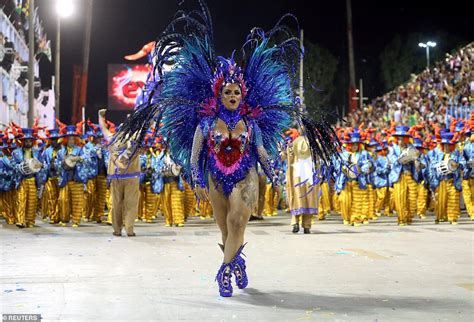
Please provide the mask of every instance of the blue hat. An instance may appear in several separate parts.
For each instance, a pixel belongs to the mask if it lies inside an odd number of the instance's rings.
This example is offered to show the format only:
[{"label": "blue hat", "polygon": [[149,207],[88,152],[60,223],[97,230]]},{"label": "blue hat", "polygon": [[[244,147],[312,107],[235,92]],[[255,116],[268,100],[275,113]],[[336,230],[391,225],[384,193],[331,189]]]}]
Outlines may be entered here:
[{"label": "blue hat", "polygon": [[465,122],[460,121],[459,123],[458,121],[455,127],[455,132],[459,132],[463,130],[465,124],[463,123]]},{"label": "blue hat", "polygon": [[34,132],[33,129],[29,128],[22,128],[22,135],[23,133],[22,139],[35,139],[34,134],[33,136]]},{"label": "blue hat", "polygon": [[387,149],[387,143],[388,142],[384,141],[382,143],[377,145],[376,149],[376,153],[377,152]]},{"label": "blue hat", "polygon": [[52,129],[48,130],[48,138],[50,139],[59,138],[60,136],[60,134],[59,129]]},{"label": "blue hat", "polygon": [[80,135],[76,132],[76,128],[77,129],[75,125],[69,125],[65,127],[65,132],[62,136],[61,134],[62,137],[71,136],[78,136]]},{"label": "blue hat", "polygon": [[379,145],[379,144],[376,140],[372,138],[370,142],[366,144],[368,145],[367,146],[371,147],[375,147]]},{"label": "blue hat", "polygon": [[1,142],[0,149],[4,149],[9,147],[8,145],[7,138],[3,138]]},{"label": "blue hat", "polygon": [[88,129],[82,136],[83,139],[88,139],[90,137],[94,137],[96,136],[94,131],[92,129]]},{"label": "blue hat", "polygon": [[100,127],[99,127],[94,130],[95,132],[95,137],[101,138],[104,137],[103,133]]},{"label": "blue hat", "polygon": [[450,132],[445,132],[441,134],[441,144],[454,144],[458,143],[456,141],[452,142],[453,136],[454,138],[454,133]]},{"label": "blue hat", "polygon": [[412,135],[408,134],[409,128],[408,126],[396,126],[395,128],[395,132],[391,135],[394,136],[410,136]]},{"label": "blue hat", "polygon": [[361,143],[361,139],[360,134],[356,128],[351,134],[350,132],[350,139],[348,143]]},{"label": "blue hat", "polygon": [[421,139],[417,137],[415,139],[414,137],[414,142],[413,146],[416,148],[423,148],[423,143]]}]

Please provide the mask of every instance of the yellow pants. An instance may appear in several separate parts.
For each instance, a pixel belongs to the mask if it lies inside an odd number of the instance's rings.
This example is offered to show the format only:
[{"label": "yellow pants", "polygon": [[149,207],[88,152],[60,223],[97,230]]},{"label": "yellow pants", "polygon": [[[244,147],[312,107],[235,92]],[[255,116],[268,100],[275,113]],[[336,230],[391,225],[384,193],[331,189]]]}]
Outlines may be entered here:
[{"label": "yellow pants", "polygon": [[467,212],[471,219],[474,219],[474,179],[467,179],[462,181],[462,190],[464,202],[465,203]]},{"label": "yellow pants", "polygon": [[401,224],[411,223],[413,217],[416,213],[417,201],[417,184],[409,173],[402,173],[399,178],[398,182],[394,183],[393,191],[393,195],[395,204],[395,208],[397,212],[398,218],[398,223]]},{"label": "yellow pants", "polygon": [[341,209],[340,205],[339,196],[337,193],[333,192],[332,199],[333,206],[334,210],[335,213],[339,214],[341,213]]},{"label": "yellow pants", "polygon": [[50,218],[50,221],[55,223],[59,222],[58,207],[59,189],[58,182],[58,178],[49,178],[45,184],[44,188],[41,203],[42,201],[42,208],[43,218]]},{"label": "yellow pants", "polygon": [[9,190],[11,191],[2,192],[1,196],[2,200],[3,211],[3,215],[5,219],[7,224],[14,224],[15,222],[14,207],[15,209],[15,195],[16,191],[14,190]]},{"label": "yellow pants", "polygon": [[143,205],[142,216],[145,221],[149,222],[153,221],[151,220],[156,216],[157,208],[157,199],[161,196],[158,194],[153,193],[151,187],[151,183],[147,181],[144,185],[143,190]]},{"label": "yellow pants", "polygon": [[197,204],[196,198],[194,192],[188,183],[185,183],[185,188],[184,195],[185,193],[184,208],[184,212],[186,217],[191,216],[197,216],[197,212],[196,208]]},{"label": "yellow pants", "polygon": [[320,184],[321,193],[319,205],[319,211],[318,218],[320,219],[324,219],[326,215],[330,214],[332,206],[331,201],[330,191],[328,182],[324,181],[324,182]]},{"label": "yellow pants", "polygon": [[213,212],[212,207],[209,201],[199,201],[199,213],[202,218],[210,218],[213,216]]},{"label": "yellow pants", "polygon": [[69,181],[67,185],[59,189],[59,198],[58,202],[59,206],[59,216],[60,222],[68,223],[72,218],[73,224],[79,225],[82,217],[84,204],[84,185],[85,184],[73,181]]},{"label": "yellow pants", "polygon": [[104,216],[104,213],[107,195],[107,184],[105,175],[99,174],[95,179],[95,195],[93,201],[93,205],[92,210],[93,216],[92,220],[94,220],[98,222],[102,222],[102,216]]},{"label": "yellow pants", "polygon": [[389,203],[390,201],[389,188],[387,187],[381,187],[383,188],[379,188],[375,189],[376,196],[376,200],[375,207],[376,213],[381,213],[383,209],[385,215],[388,216],[390,212],[390,207]]},{"label": "yellow pants", "polygon": [[23,179],[18,188],[16,192],[15,208],[14,211],[16,219],[16,224],[24,226],[33,226],[35,222],[37,203],[37,196],[36,179],[34,178]]},{"label": "yellow pants", "polygon": [[390,187],[389,190],[389,206],[390,212],[385,215],[389,216],[393,211],[397,211],[395,209],[395,202],[393,190],[393,187]]},{"label": "yellow pants", "polygon": [[175,181],[164,184],[164,189],[162,195],[162,204],[166,225],[180,225],[184,224],[184,192],[178,189],[178,183]]},{"label": "yellow pants", "polygon": [[377,215],[376,214],[376,208],[375,206],[377,197],[376,194],[376,190],[373,186],[372,184],[368,184],[366,192],[367,196],[367,218],[370,219],[376,219]]},{"label": "yellow pants", "polygon": [[87,220],[93,220],[92,216],[93,214],[93,206],[96,192],[95,189],[95,179],[89,179],[86,185],[86,188],[84,192],[83,218]]},{"label": "yellow pants", "polygon": [[366,220],[366,216],[363,212],[365,202],[367,195],[364,189],[359,188],[357,181],[346,182],[346,186],[341,192],[339,196],[339,200],[341,211],[342,216],[344,221],[353,224],[362,222],[365,218]]},{"label": "yellow pants", "polygon": [[417,210],[416,214],[421,217],[424,217],[426,214],[428,203],[428,190],[425,186],[424,182],[418,184],[417,205]]},{"label": "yellow pants", "polygon": [[145,220],[145,205],[144,198],[145,200],[144,193],[144,186],[141,184],[139,187],[139,198],[138,202],[137,219],[140,220]]},{"label": "yellow pants", "polygon": [[441,221],[449,220],[451,222],[456,222],[460,215],[460,192],[455,189],[454,184],[452,179],[450,180],[442,180],[437,188],[435,192],[435,210],[436,220]]},{"label": "yellow pants", "polygon": [[274,216],[278,214],[278,209],[277,211],[278,203],[278,196],[273,187],[271,183],[267,184],[266,183],[265,194],[265,198],[264,205],[263,214],[267,216]]}]

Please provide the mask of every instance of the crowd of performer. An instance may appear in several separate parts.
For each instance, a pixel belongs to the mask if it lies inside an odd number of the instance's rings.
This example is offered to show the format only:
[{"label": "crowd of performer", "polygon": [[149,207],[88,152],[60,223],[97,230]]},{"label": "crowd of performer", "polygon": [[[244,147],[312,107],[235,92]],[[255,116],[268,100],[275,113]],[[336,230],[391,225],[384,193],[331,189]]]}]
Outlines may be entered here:
[{"label": "crowd of performer", "polygon": [[[399,226],[410,225],[414,218],[425,219],[428,212],[434,212],[435,223],[446,222],[457,224],[461,211],[461,197],[469,217],[474,220],[474,112],[469,120],[453,120],[449,129],[444,129],[432,124],[428,126],[421,124],[410,127],[394,124],[388,129],[358,128],[338,128],[337,133],[342,144],[340,152],[330,165],[313,163],[307,142],[296,128],[286,131],[286,145],[281,147],[281,159],[275,163],[282,186],[273,185],[261,170],[259,174],[259,198],[251,220],[277,215],[279,210],[290,213],[293,232],[298,233],[301,225],[305,233],[310,233],[312,221],[325,219],[329,215],[340,215],[344,225],[360,226],[376,220],[381,216],[396,216]],[[58,129],[19,128],[13,124],[0,135],[0,213],[6,223],[22,228],[34,226],[37,216],[51,224],[77,227],[83,222],[112,223],[113,211],[111,193],[108,181],[109,150],[100,126],[89,121],[85,124],[65,125],[59,122]],[[188,217],[199,216],[203,219],[212,219],[212,208],[208,202],[197,200],[194,192],[182,174],[180,166],[174,163],[167,152],[167,142],[150,131],[141,146],[140,161],[141,170],[139,204],[136,221],[155,223],[158,216],[163,215],[165,226],[183,227]],[[109,130],[113,132],[115,126],[108,121]],[[434,133],[426,132],[434,127]]]}]

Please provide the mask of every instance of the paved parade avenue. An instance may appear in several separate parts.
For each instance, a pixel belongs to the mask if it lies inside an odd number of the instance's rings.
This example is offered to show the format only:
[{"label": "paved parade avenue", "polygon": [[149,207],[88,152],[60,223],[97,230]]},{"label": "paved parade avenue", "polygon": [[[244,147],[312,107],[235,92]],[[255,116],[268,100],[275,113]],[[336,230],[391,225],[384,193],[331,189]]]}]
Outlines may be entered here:
[{"label": "paved parade avenue", "polygon": [[474,306],[473,238],[474,224],[463,214],[458,225],[435,224],[432,216],[423,221],[416,220],[412,226],[397,227],[395,218],[382,218],[368,226],[352,227],[341,225],[339,217],[331,216],[325,221],[314,224],[311,235],[291,234],[288,215],[267,218],[262,222],[252,222],[248,225],[246,254],[250,286],[243,292],[235,288],[233,298],[220,298],[214,278],[221,261],[218,229],[212,221],[192,217],[184,228],[165,228],[161,218],[154,224],[138,223],[135,230],[137,237],[113,237],[111,226],[85,223],[81,228],[59,227],[40,222],[36,228],[20,230],[1,221],[0,313],[41,314],[44,320],[118,321],[168,321],[183,320],[206,321],[421,321],[472,321]]}]

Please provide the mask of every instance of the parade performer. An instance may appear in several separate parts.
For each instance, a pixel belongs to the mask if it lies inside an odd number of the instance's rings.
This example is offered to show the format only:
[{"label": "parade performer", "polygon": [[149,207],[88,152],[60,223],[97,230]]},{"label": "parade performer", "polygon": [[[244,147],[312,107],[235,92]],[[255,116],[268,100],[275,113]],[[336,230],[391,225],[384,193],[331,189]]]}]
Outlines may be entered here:
[{"label": "parade performer", "polygon": [[364,213],[364,207],[367,203],[367,175],[370,169],[371,165],[367,151],[362,150],[362,143],[360,133],[357,128],[352,131],[347,131],[345,139],[345,145],[346,149],[340,153],[342,170],[340,171],[335,183],[335,189],[339,196],[339,200],[342,217],[345,225],[359,226],[367,220],[367,213]]},{"label": "parade performer", "polygon": [[[276,158],[278,142],[283,139],[281,135],[290,122],[290,111],[296,111],[290,74],[294,70],[300,54],[298,38],[288,36],[287,29],[280,24],[268,33],[259,28],[254,28],[242,49],[245,68],[241,69],[232,58],[217,57],[214,47],[210,15],[204,3],[200,1],[202,12],[191,11],[189,15],[182,11],[161,35],[155,46],[156,69],[160,71],[166,62],[176,62],[172,69],[160,76],[160,92],[154,103],[146,103],[136,108],[134,114],[123,123],[118,140],[123,140],[128,135],[140,134],[140,143],[153,122],[164,122],[160,130],[168,139],[170,154],[173,160],[184,168],[185,176],[191,178],[199,200],[210,199],[216,221],[222,233],[224,257],[216,278],[221,296],[232,296],[231,275],[235,274],[237,287],[244,289],[247,285],[246,265],[242,253],[246,225],[258,199],[256,165],[258,161],[269,178],[275,178],[272,162]],[[323,120],[316,124],[309,121],[305,123],[315,157],[319,153],[322,158],[331,154],[334,149],[335,136],[328,123]]]},{"label": "parade performer", "polygon": [[465,165],[463,171],[462,189],[463,197],[467,212],[471,219],[474,220],[474,113],[472,113],[466,130],[464,134],[465,136],[465,141],[463,151],[463,156],[465,160]]},{"label": "parade performer", "polygon": [[142,204],[140,205],[142,218],[141,218],[143,222],[151,223],[155,217],[157,210],[158,203],[157,200],[162,197],[160,195],[163,189],[163,179],[161,174],[157,174],[158,170],[156,166],[158,156],[155,153],[153,147],[154,141],[154,137],[150,135],[150,136],[146,138],[144,147],[145,149],[144,153],[140,156],[140,160],[142,173],[141,180]]},{"label": "parade performer", "polygon": [[94,151],[92,155],[97,158],[96,168],[94,168],[94,175],[93,173],[95,193],[93,198],[92,215],[92,219],[98,223],[101,223],[105,208],[107,193],[107,162],[108,152],[105,145],[104,136],[99,126],[91,122],[88,122],[89,127],[91,127],[93,131],[92,136]]},{"label": "parade performer", "polygon": [[464,160],[461,154],[456,148],[457,136],[450,132],[443,132],[441,136],[440,146],[434,150],[430,158],[430,183],[431,187],[435,192],[435,213],[436,217],[435,222],[437,224],[441,221],[448,221],[455,226],[460,215],[460,195],[462,184],[461,170],[464,166]]},{"label": "parade performer", "polygon": [[[365,143],[365,148],[368,154],[368,160],[370,163],[369,172],[367,175],[367,186],[366,195],[367,193],[366,206],[364,207],[364,211],[366,210],[368,220],[375,220],[379,218],[376,213],[376,208],[375,206],[377,197],[376,196],[376,190],[374,184],[374,159],[376,156],[375,150],[379,143],[374,138],[370,138],[372,133],[373,129],[367,129],[368,135],[370,139]],[[366,220],[364,223],[369,223]]]},{"label": "parade performer", "polygon": [[51,224],[55,224],[59,223],[58,201],[59,195],[58,172],[56,165],[56,159],[61,148],[59,141],[60,137],[59,129],[51,129],[46,132],[49,140],[48,145],[42,154],[42,159],[44,163],[45,176],[45,180],[41,202],[42,202],[42,209],[43,217],[49,218]]},{"label": "parade performer", "polygon": [[407,126],[396,126],[395,131],[392,135],[394,141],[389,150],[388,157],[391,167],[389,177],[390,184],[393,188],[393,196],[396,210],[398,217],[398,224],[401,226],[411,224],[417,209],[417,193],[418,187],[413,177],[415,170],[415,162],[418,157],[418,152],[415,147],[411,144],[411,135],[408,133],[409,129]]},{"label": "parade performer", "polygon": [[415,162],[414,179],[418,186],[417,191],[417,206],[416,215],[421,219],[425,219],[428,205],[429,188],[428,179],[428,161],[426,155],[425,147],[421,138],[417,133],[413,139],[414,141],[413,146],[418,150],[419,154],[418,158]]},{"label": "parade performer", "polygon": [[106,109],[101,109],[98,113],[100,127],[104,135],[105,139],[109,141],[108,150],[107,180],[110,184],[112,199],[112,209],[109,208],[109,212],[112,211],[113,236],[120,236],[124,225],[127,236],[132,237],[136,236],[134,229],[134,223],[138,211],[139,195],[139,185],[140,169],[139,156],[136,150],[139,147],[138,140],[137,136],[128,136],[124,137],[124,141],[113,141],[114,136],[113,131],[109,129],[105,117]]},{"label": "parade performer", "polygon": [[318,220],[325,220],[327,215],[331,214],[333,207],[333,203],[330,184],[333,176],[332,172],[334,167],[323,164],[321,167],[321,172],[322,180],[320,186],[320,192],[319,209]]},{"label": "parade performer", "polygon": [[2,144],[0,154],[0,186],[1,210],[1,214],[5,219],[7,224],[15,224],[14,203],[14,193],[15,193],[13,176],[14,178],[14,169],[11,163],[11,155],[9,147],[8,140],[7,136],[2,139]]},{"label": "parade performer", "polygon": [[89,177],[88,162],[91,158],[81,146],[80,136],[75,125],[67,125],[61,135],[63,144],[58,154],[56,160],[56,166],[58,170],[59,184],[59,197],[58,201],[59,209],[59,225],[65,226],[72,219],[72,227],[79,227],[83,213],[84,201],[84,187]]},{"label": "parade performer", "polygon": [[[82,219],[86,222],[93,220],[93,207],[95,202],[96,190],[96,178],[98,174],[98,158],[94,142],[93,142],[95,134],[92,128],[89,128],[82,136],[85,143],[83,147],[84,152],[91,157],[88,161],[86,169],[88,173],[84,191],[84,197],[83,214]],[[83,122],[82,122],[78,124],[77,123],[76,128],[82,130]]]},{"label": "parade performer", "polygon": [[162,165],[160,168],[163,179],[164,185],[161,204],[164,217],[165,217],[165,226],[170,227],[175,224],[178,227],[184,227],[185,216],[184,213],[184,181],[181,174],[181,166],[177,165],[171,158],[168,148],[165,148],[164,154],[162,157]]},{"label": "parade performer", "polygon": [[383,210],[385,216],[388,216],[390,212],[389,201],[389,182],[388,177],[390,170],[389,163],[387,157],[387,144],[384,140],[377,145],[376,150],[376,154],[374,162],[375,171],[374,172],[373,181],[374,187],[376,191],[376,200],[375,207],[376,213],[380,216]]},{"label": "parade performer", "polygon": [[37,194],[39,185],[42,180],[41,176],[43,172],[41,172],[42,166],[40,151],[34,144],[37,139],[33,129],[29,128],[22,128],[19,139],[22,145],[12,152],[12,164],[15,170],[14,178],[16,191],[15,196],[15,208],[16,225],[20,228],[33,227],[35,223],[36,212],[37,208]]},{"label": "parade performer", "polygon": [[288,143],[286,156],[283,158],[287,161],[288,169],[286,176],[287,197],[288,203],[292,217],[291,222],[293,228],[292,233],[299,233],[301,223],[305,234],[309,234],[311,228],[313,216],[318,214],[318,205],[319,183],[320,179],[317,175],[315,166],[312,160],[309,144],[307,140],[303,135],[298,135],[293,142]]}]

